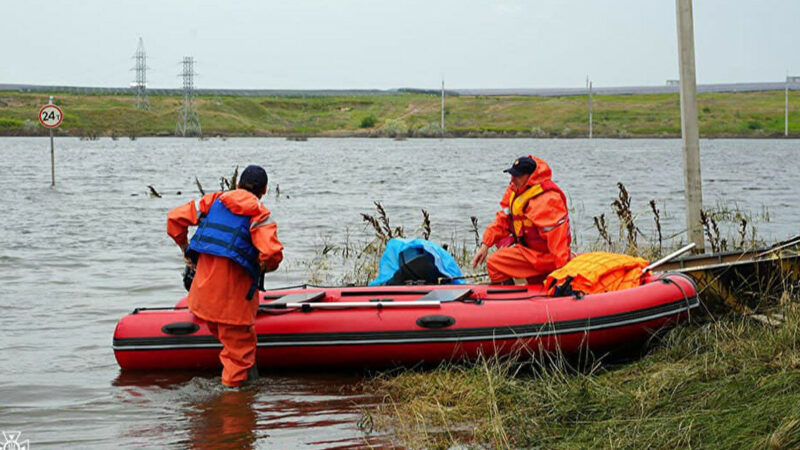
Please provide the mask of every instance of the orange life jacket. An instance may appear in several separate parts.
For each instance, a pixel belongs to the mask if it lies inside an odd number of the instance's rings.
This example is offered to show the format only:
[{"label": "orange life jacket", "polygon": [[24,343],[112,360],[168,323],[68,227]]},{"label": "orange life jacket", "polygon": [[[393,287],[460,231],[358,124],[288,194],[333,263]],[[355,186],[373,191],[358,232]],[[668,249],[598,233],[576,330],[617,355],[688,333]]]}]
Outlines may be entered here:
[{"label": "orange life jacket", "polygon": [[643,270],[649,263],[644,259],[627,255],[604,252],[583,253],[574,258],[563,267],[554,271],[546,278],[544,285],[549,295],[554,295],[557,289],[569,284],[573,292],[581,292],[585,294],[601,293],[631,288],[642,285],[642,276]]},{"label": "orange life jacket", "polygon": [[[557,226],[565,225],[569,230],[569,218],[567,213],[553,227],[543,228],[541,230],[530,220],[524,214],[528,204],[531,200],[545,192],[552,191],[558,193],[566,207],[567,203],[566,196],[556,184],[551,180],[546,180],[541,183],[531,186],[518,196],[513,191],[509,199],[508,215],[510,223],[509,227],[516,243],[540,252],[548,253],[547,241],[541,236],[541,232],[546,232]],[[571,244],[571,232],[567,232],[568,240],[567,245]]]}]

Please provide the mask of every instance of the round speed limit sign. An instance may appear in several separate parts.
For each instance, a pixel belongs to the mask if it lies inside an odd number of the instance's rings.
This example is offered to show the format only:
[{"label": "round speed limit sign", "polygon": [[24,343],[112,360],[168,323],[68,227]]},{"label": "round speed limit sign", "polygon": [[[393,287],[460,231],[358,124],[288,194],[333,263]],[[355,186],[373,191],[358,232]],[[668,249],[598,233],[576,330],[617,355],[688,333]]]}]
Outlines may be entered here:
[{"label": "round speed limit sign", "polygon": [[52,104],[44,105],[40,110],[39,115],[39,120],[42,125],[47,128],[54,128],[58,127],[61,123],[63,119],[63,114],[61,109],[57,106]]}]

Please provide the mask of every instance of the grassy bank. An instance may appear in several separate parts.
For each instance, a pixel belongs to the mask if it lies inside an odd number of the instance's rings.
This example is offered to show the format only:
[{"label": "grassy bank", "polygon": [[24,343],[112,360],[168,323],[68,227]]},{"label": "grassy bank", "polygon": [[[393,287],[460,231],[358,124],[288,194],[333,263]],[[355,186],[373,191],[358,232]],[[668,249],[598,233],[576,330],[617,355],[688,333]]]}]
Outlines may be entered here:
[{"label": "grassy bank", "polygon": [[[397,370],[379,374],[365,380],[361,388],[384,399],[380,406],[365,411],[359,425],[368,433],[375,431],[392,435],[399,446],[411,448],[726,448],[800,448],[800,287],[786,283],[747,294],[761,297],[760,305],[785,319],[779,326],[771,326],[731,311],[726,314],[695,316],[693,321],[656,336],[644,349],[636,349],[622,360],[599,354],[579,359],[558,354],[506,360],[486,359],[469,364],[445,364],[434,370]],[[421,223],[401,225],[391,221],[384,207],[377,202],[375,214],[362,214],[365,226],[375,232],[370,242],[324,242],[309,269],[310,281],[361,284],[374,277],[385,241],[395,236],[431,237],[429,214],[422,210]],[[662,240],[658,225],[659,213],[654,204],[652,217],[636,217],[631,213],[629,193],[620,185],[619,197],[612,203],[609,221],[596,220],[598,237],[584,239],[578,250],[607,250],[637,254],[654,259],[682,242]],[[763,245],[752,226],[759,221],[749,213],[720,206],[704,211],[708,248],[743,249]],[[474,250],[473,239],[479,227],[474,223],[474,233],[442,242],[465,270]],[[639,225],[654,219],[656,226],[648,234],[641,233]]]},{"label": "grassy bank", "polygon": [[[434,137],[440,134],[440,98],[434,95],[406,93],[390,96],[324,97],[234,97],[200,96],[196,100],[204,136],[389,136]],[[581,137],[588,134],[588,99],[584,97],[487,97],[462,96],[446,98],[446,135],[457,137]],[[130,137],[174,135],[181,98],[165,96],[150,97],[151,108],[147,111],[134,109],[134,96],[79,95],[55,93],[56,103],[65,110],[65,118],[59,133],[92,138],[100,136]],[[700,133],[704,137],[775,137],[784,135],[784,91],[699,94]],[[679,98],[677,94],[651,94],[647,95],[594,95],[594,137],[680,137]],[[7,92],[0,92],[0,135],[36,135],[44,133],[37,120],[38,109],[49,100],[46,94]],[[800,136],[800,116],[795,109],[790,118],[790,131],[794,137]],[[800,104],[800,91],[791,91],[790,104]]]},{"label": "grassy bank", "polygon": [[689,448],[800,448],[800,296],[787,293],[781,303],[786,320],[780,327],[770,327],[749,319],[730,317],[705,323],[681,326],[663,337],[647,356],[635,362],[616,366],[594,365],[579,371],[558,356],[524,365],[489,360],[473,366],[447,366],[431,372],[407,372],[380,376],[368,382],[366,388],[386,397],[379,410],[365,414],[364,425],[393,431],[403,444],[416,448],[445,448],[460,444],[507,448]]}]

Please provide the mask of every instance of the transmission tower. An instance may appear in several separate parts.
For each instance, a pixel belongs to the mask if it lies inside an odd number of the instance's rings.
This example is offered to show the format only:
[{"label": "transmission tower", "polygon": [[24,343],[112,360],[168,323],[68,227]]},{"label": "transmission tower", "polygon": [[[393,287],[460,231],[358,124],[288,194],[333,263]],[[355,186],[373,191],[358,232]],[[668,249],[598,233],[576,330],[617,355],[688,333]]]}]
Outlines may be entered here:
[{"label": "transmission tower", "polygon": [[179,112],[179,116],[176,128],[176,133],[182,136],[193,135],[202,136],[200,121],[194,101],[194,61],[193,57],[184,57],[182,61],[182,72],[178,75],[183,77],[183,100]]},{"label": "transmission tower", "polygon": [[140,36],[138,43],[137,49],[133,57],[135,61],[135,67],[131,69],[136,71],[135,81],[134,81],[131,86],[136,95],[136,108],[145,110],[149,109],[149,101],[147,95],[146,87],[147,81],[146,76],[146,72],[148,68],[146,64],[146,53],[144,47],[143,40]]}]

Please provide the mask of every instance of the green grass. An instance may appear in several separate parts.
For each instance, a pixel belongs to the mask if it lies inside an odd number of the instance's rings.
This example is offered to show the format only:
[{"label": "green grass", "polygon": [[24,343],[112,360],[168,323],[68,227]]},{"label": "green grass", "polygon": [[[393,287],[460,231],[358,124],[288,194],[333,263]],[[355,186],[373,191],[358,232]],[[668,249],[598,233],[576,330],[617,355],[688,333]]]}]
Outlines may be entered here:
[{"label": "green grass", "polygon": [[472,365],[447,365],[429,372],[410,371],[382,375],[366,381],[365,389],[385,397],[379,409],[365,413],[375,427],[394,433],[402,444],[416,448],[445,448],[462,445],[509,448],[681,448],[692,447],[719,448],[798,448],[800,444],[800,297],[795,293],[782,299],[786,322],[777,329],[740,317],[729,317],[705,323],[684,325],[671,331],[643,358],[631,364],[615,366],[594,365],[579,372],[560,356],[537,358],[530,364],[491,360]]},{"label": "green grass", "polygon": [[[404,93],[390,96],[320,97],[247,97],[199,96],[196,101],[204,135],[259,136],[309,135],[316,136],[394,136],[400,134],[423,137],[439,136],[440,98],[436,95]],[[588,134],[588,100],[585,96],[567,97],[497,97],[462,96],[446,98],[446,127],[448,136],[475,137],[519,136],[542,137],[580,137]],[[56,103],[66,111],[60,133],[77,136],[102,135],[130,136],[173,135],[181,101],[180,97],[150,96],[151,109],[145,112],[134,109],[135,97],[128,96],[55,94]],[[700,134],[705,137],[763,137],[783,135],[784,91],[699,94]],[[599,137],[680,137],[679,98],[677,94],[652,94],[648,95],[594,95],[594,135]],[[41,127],[25,126],[25,121],[36,123],[38,109],[47,102],[49,94],[0,92],[0,135],[28,135],[46,133]],[[795,137],[800,136],[800,118],[795,109],[790,118],[790,130]],[[800,91],[791,91],[790,104],[800,104]]]}]

